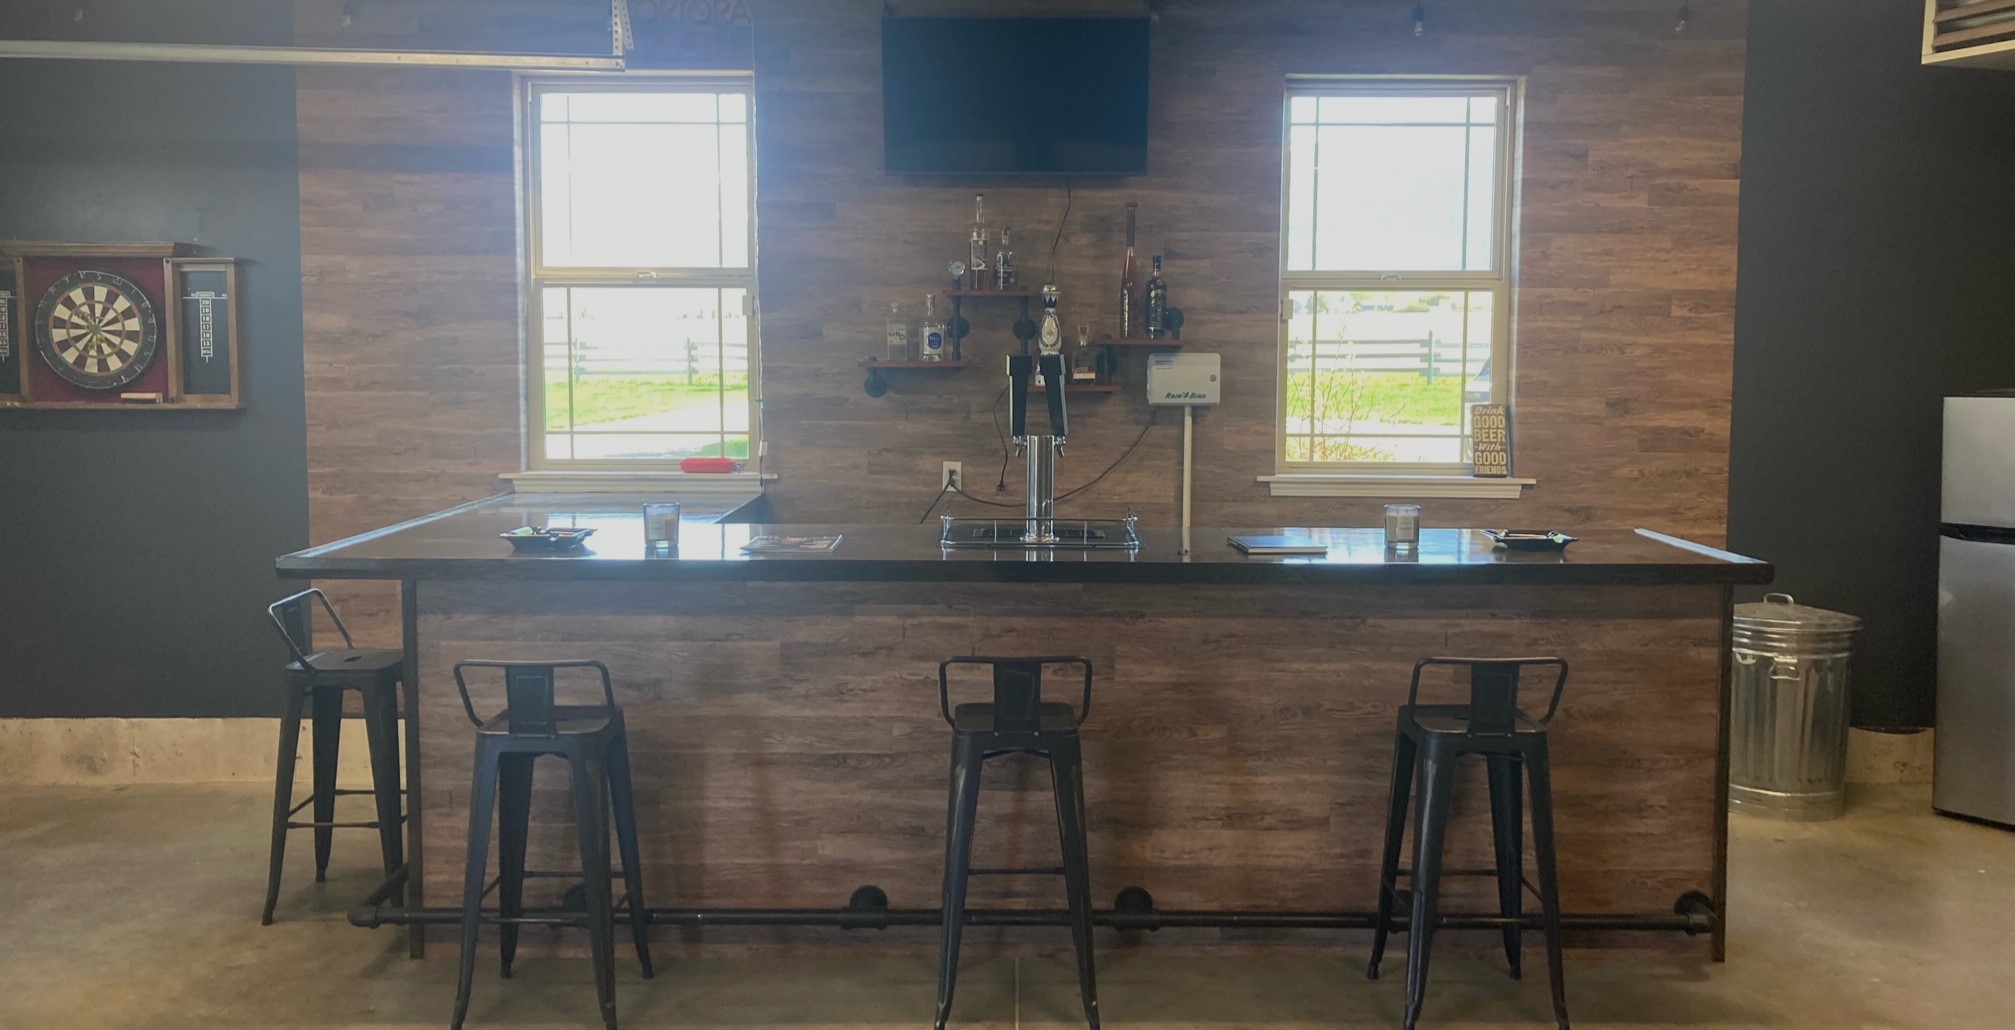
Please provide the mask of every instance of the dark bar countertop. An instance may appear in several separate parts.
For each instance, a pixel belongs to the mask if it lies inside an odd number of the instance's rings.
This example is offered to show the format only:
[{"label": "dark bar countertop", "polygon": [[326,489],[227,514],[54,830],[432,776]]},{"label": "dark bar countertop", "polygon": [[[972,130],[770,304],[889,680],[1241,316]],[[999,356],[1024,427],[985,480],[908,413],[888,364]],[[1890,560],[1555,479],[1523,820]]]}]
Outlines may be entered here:
[{"label": "dark bar countertop", "polygon": [[[1266,527],[1193,528],[1191,554],[1183,554],[1179,529],[1143,526],[1140,549],[1048,550],[942,548],[937,521],[919,525],[761,525],[719,521],[726,507],[686,498],[677,559],[645,558],[641,509],[645,496],[515,494],[490,498],[278,558],[275,568],[287,578],[405,580],[1019,582],[1189,584],[1456,584],[1609,585],[1763,584],[1774,576],[1768,563],[1647,530],[1569,530],[1581,538],[1563,553],[1504,552],[1474,529],[1424,528],[1416,555],[1390,553],[1378,528]],[[569,553],[520,556],[499,534],[524,525],[594,527],[585,549]],[[1328,545],[1327,555],[1247,557],[1225,542],[1230,535],[1304,534]],[[838,535],[840,543],[829,552],[748,554],[739,550],[750,538],[766,534],[793,536]]]}]

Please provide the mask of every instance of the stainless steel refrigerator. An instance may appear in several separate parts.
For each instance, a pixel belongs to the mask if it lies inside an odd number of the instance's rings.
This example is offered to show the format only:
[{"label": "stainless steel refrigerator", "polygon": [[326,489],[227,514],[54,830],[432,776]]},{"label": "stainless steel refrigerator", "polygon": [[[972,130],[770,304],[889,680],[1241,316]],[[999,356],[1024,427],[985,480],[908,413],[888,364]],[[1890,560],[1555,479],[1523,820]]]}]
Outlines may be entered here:
[{"label": "stainless steel refrigerator", "polygon": [[1998,394],[1952,397],[1945,400],[1938,624],[1938,667],[1934,807],[1939,811],[2015,827],[2015,391]]}]

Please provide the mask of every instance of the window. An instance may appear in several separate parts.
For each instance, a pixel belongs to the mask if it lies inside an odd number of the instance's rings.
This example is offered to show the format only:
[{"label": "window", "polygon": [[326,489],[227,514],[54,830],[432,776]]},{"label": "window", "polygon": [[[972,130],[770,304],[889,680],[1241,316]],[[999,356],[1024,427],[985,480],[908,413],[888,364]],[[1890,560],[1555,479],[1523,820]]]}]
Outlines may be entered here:
[{"label": "window", "polygon": [[631,80],[615,82],[531,81],[527,87],[527,144],[530,346],[529,431],[533,468],[666,468],[689,456],[748,457],[752,447],[751,415],[756,380],[754,176],[750,89],[746,81]]},{"label": "window", "polygon": [[1359,79],[1324,79],[1290,83],[1286,113],[1279,467],[1285,469],[1359,466],[1378,470],[1465,471],[1469,457],[1469,404],[1502,401],[1507,394],[1511,175],[1517,86],[1511,81]]}]

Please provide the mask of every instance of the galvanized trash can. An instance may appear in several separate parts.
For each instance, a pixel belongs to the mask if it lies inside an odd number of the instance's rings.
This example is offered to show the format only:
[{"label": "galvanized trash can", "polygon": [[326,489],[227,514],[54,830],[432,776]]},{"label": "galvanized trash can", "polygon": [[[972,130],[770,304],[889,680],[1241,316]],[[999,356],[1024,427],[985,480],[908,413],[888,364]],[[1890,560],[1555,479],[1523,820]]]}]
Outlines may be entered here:
[{"label": "galvanized trash can", "polygon": [[1848,668],[1852,637],[1863,623],[1855,616],[1797,604],[1789,594],[1771,593],[1763,601],[1734,605],[1733,625],[1731,742],[1729,795],[1730,809],[1782,820],[1823,820],[1838,817],[1845,810],[1845,762],[1849,713]]}]

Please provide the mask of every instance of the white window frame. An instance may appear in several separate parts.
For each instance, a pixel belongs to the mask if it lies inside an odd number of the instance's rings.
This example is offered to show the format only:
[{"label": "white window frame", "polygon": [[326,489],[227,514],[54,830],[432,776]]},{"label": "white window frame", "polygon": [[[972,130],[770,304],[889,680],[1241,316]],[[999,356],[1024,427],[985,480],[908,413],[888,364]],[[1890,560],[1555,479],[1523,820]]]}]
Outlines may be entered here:
[{"label": "white window frame", "polygon": [[[1513,258],[1516,220],[1515,210],[1523,79],[1514,77],[1418,76],[1290,76],[1281,111],[1281,181],[1279,331],[1277,343],[1276,476],[1262,477],[1278,496],[1376,495],[1387,490],[1420,492],[1422,486],[1471,476],[1468,462],[1434,463],[1386,461],[1289,461],[1287,456],[1290,311],[1289,295],[1304,290],[1489,291],[1493,297],[1491,390],[1493,403],[1507,403],[1513,378]],[[1427,271],[1408,269],[1293,271],[1289,270],[1289,223],[1293,162],[1290,154],[1293,99],[1314,96],[1430,96],[1440,94],[1475,95],[1481,91],[1500,94],[1502,115],[1498,136],[1497,223],[1490,271]],[[1314,482],[1333,477],[1366,479],[1367,490]],[[1530,480],[1496,480],[1509,488],[1475,495],[1514,495]]]},{"label": "white window frame", "polygon": [[[706,287],[743,289],[748,326],[748,428],[750,463],[757,464],[762,453],[760,311],[757,282],[756,101],[752,75],[720,72],[694,73],[672,71],[584,76],[522,75],[516,76],[522,189],[522,365],[525,376],[525,449],[527,469],[532,473],[631,473],[660,476],[678,471],[679,459],[597,459],[549,458],[546,453],[543,291],[549,287],[606,287],[623,288]],[[635,268],[553,267],[543,264],[539,96],[554,92],[667,92],[743,93],[747,98],[748,196],[748,263],[746,269],[653,267]],[[711,475],[709,482],[721,482],[725,477]]]}]

